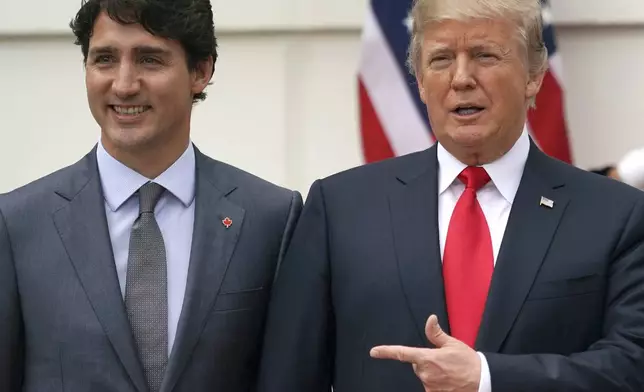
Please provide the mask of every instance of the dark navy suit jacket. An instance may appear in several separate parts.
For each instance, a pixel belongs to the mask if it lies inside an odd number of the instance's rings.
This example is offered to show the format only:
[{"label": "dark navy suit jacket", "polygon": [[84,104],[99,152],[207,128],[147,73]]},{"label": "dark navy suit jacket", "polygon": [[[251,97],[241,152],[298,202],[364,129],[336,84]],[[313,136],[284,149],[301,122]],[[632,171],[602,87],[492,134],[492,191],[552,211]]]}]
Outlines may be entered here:
[{"label": "dark navy suit jacket", "polygon": [[[423,329],[429,315],[437,314],[444,329],[450,332],[444,294],[437,224],[437,159],[435,146],[429,150],[342,172],[313,184],[274,289],[270,307],[260,378],[260,392],[329,392],[331,384],[336,392],[420,392],[424,390],[409,364],[372,359],[368,352],[376,345],[401,345],[430,348]],[[548,157],[532,144],[502,242],[475,349],[484,353],[489,364],[493,392],[596,391],[644,391],[644,192],[607,178],[588,173]],[[540,204],[541,196],[555,201],[552,209]]]}]

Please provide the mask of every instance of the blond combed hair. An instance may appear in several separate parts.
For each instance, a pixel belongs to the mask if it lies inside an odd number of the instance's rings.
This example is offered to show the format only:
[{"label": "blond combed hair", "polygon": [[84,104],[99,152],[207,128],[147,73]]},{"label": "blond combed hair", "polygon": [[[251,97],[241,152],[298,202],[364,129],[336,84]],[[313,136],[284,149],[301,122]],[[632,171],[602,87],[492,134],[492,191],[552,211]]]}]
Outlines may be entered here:
[{"label": "blond combed hair", "polygon": [[430,24],[446,20],[489,19],[508,18],[516,23],[518,35],[527,52],[527,67],[530,75],[537,75],[546,71],[548,64],[548,54],[542,36],[543,21],[542,23],[541,5],[539,0],[415,0],[411,11],[412,25],[412,32],[407,61],[411,73],[418,74],[425,28]]}]

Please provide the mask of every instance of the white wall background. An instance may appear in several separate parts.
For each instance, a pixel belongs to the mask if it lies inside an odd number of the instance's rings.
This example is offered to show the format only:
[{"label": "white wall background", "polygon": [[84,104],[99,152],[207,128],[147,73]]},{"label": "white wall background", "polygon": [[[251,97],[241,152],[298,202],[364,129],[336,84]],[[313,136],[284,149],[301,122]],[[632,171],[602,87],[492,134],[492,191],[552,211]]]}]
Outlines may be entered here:
[{"label": "white wall background", "polygon": [[[215,158],[229,162],[279,184],[305,192],[315,179],[362,163],[358,131],[355,76],[360,48],[360,27],[368,0],[213,0],[220,47],[220,58],[209,98],[196,108],[193,124],[193,139],[202,150]],[[90,150],[98,138],[98,130],[86,105],[80,49],[75,46],[67,26],[80,4],[80,0],[0,0],[0,192],[7,191],[72,162]],[[551,0],[564,64],[567,112],[576,165],[586,168],[614,161],[630,148],[644,144],[644,126],[639,114],[644,112],[644,0]]]}]

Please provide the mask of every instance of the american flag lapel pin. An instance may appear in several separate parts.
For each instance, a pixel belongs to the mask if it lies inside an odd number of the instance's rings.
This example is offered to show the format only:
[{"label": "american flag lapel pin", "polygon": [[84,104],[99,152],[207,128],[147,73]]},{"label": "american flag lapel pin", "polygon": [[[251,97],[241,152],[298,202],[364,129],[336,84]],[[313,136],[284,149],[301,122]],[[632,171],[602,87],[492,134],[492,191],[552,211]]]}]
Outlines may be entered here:
[{"label": "american flag lapel pin", "polygon": [[222,224],[224,225],[226,229],[230,228],[233,222],[229,217],[227,217],[222,220]]},{"label": "american flag lapel pin", "polygon": [[554,207],[554,201],[548,198],[542,196],[540,202],[540,206],[544,206],[551,209]]}]

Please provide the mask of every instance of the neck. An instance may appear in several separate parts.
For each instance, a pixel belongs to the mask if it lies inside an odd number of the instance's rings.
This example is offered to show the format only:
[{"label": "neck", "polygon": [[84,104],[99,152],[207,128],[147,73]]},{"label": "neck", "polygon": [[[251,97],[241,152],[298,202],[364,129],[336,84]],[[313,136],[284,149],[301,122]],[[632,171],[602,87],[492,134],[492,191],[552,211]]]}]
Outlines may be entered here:
[{"label": "neck", "polygon": [[513,148],[514,144],[516,143],[521,135],[521,132],[515,137],[511,138],[507,138],[503,141],[499,140],[493,140],[481,145],[465,146],[451,144],[453,145],[443,145],[456,159],[469,166],[480,166],[491,163],[499,159]]},{"label": "neck", "polygon": [[468,166],[481,166],[495,161],[504,155],[509,150],[495,151],[479,151],[469,150],[467,148],[463,149],[457,149],[452,155],[457,159]]},{"label": "neck", "polygon": [[189,146],[189,139],[182,142],[165,143],[163,146],[154,146],[138,147],[134,149],[127,149],[117,148],[107,143],[103,142],[103,146],[110,155],[128,167],[149,179],[153,179],[159,176],[177,161]]}]

